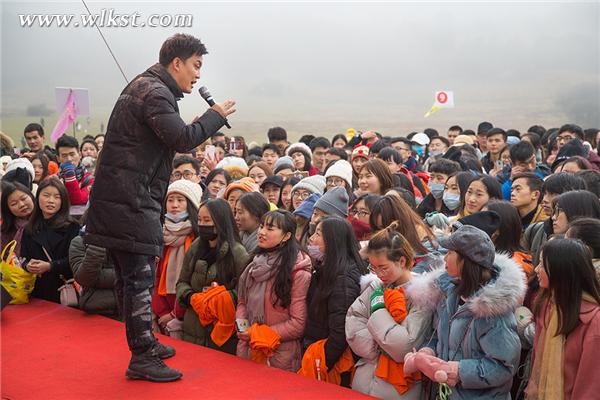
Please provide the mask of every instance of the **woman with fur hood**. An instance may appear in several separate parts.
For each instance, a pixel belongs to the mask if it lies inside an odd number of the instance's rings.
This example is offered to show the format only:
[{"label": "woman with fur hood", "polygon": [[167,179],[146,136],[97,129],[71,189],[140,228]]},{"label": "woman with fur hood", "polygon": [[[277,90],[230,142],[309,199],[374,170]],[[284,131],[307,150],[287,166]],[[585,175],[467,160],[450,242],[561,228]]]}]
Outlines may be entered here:
[{"label": "woman with fur hood", "polygon": [[353,352],[360,358],[357,363],[352,385],[353,389],[372,396],[387,399],[420,399],[423,391],[418,376],[404,377],[403,361],[406,354],[419,347],[430,337],[433,310],[422,307],[415,301],[419,296],[413,289],[411,283],[416,275],[411,271],[414,261],[414,252],[408,240],[396,230],[398,222],[393,222],[390,226],[376,233],[368,243],[367,252],[370,264],[370,269],[373,273],[361,279],[362,292],[349,309],[346,318],[346,339]]},{"label": "woman with fur hood", "polygon": [[486,233],[472,226],[464,225],[449,236],[440,240],[440,245],[448,250],[446,257],[446,270],[437,270],[414,279],[412,286],[414,292],[429,302],[431,309],[435,308],[437,325],[431,340],[417,353],[412,353],[406,357],[407,368],[412,357],[417,368],[432,380],[446,383],[451,389],[450,399],[468,399],[495,398],[509,399],[513,376],[518,365],[521,347],[513,311],[521,304],[525,291],[524,274],[515,261],[504,255],[496,254],[493,243]]}]

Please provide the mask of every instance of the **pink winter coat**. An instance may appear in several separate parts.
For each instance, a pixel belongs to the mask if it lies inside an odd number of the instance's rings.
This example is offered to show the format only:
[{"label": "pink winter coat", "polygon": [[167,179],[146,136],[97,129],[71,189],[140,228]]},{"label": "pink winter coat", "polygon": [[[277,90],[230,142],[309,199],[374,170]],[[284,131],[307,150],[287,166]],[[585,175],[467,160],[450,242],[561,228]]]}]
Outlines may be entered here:
[{"label": "pink winter coat", "polygon": [[[586,301],[582,301],[579,315],[580,323],[568,336],[565,343],[563,368],[564,374],[564,400],[570,400],[597,399],[600,392],[600,379],[598,379],[598,368],[597,364],[600,357],[600,306]],[[534,344],[534,349],[537,344],[541,334],[545,331],[544,325],[537,321],[544,321],[547,307],[543,307],[538,320],[536,317],[536,332]],[[533,381],[530,381],[527,391],[532,389]]]},{"label": "pink winter coat", "polygon": [[[296,372],[301,368],[301,342],[303,337],[307,316],[306,297],[311,278],[311,261],[309,256],[299,251],[297,260],[292,272],[291,302],[289,307],[285,309],[279,306],[273,306],[271,292],[275,277],[275,275],[267,282],[264,305],[265,324],[269,326],[281,336],[281,343],[269,360],[271,366],[289,371]],[[250,358],[248,341],[239,340],[237,347],[237,355],[246,359]],[[242,299],[238,299],[236,318],[241,319],[247,319],[246,304]]]}]

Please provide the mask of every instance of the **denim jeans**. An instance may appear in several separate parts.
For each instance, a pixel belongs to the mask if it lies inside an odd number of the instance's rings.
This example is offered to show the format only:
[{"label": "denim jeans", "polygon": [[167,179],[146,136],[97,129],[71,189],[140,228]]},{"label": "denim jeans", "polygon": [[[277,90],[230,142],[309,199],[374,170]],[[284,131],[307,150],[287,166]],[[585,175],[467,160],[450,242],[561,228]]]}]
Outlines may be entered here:
[{"label": "denim jeans", "polygon": [[127,341],[130,351],[134,354],[141,354],[147,350],[157,341],[152,331],[152,294],[155,278],[155,256],[131,253],[117,250],[109,250],[114,263],[116,275],[115,287],[119,309],[125,321]]}]

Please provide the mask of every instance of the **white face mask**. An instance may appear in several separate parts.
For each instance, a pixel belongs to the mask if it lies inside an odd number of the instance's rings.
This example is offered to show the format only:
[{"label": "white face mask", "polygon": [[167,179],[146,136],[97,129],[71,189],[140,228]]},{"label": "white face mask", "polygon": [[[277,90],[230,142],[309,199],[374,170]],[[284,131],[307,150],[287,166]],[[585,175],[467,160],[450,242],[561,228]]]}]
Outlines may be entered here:
[{"label": "white face mask", "polygon": [[189,215],[187,211],[183,211],[185,212],[173,213],[166,213],[164,217],[174,223],[178,223],[184,221],[188,219]]},{"label": "white face mask", "polygon": [[460,195],[446,192],[444,192],[443,197],[443,201],[446,206],[449,210],[454,210],[460,206]]}]

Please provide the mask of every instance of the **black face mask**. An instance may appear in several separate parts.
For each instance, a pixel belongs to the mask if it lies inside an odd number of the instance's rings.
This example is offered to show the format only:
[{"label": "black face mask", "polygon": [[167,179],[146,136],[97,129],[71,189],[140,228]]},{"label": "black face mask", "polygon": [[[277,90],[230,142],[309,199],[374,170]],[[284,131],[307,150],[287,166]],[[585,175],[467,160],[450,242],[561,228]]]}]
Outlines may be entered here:
[{"label": "black face mask", "polygon": [[217,233],[216,233],[214,225],[201,225],[199,226],[198,227],[198,236],[204,240],[211,241],[211,240],[215,240],[217,237]]}]

